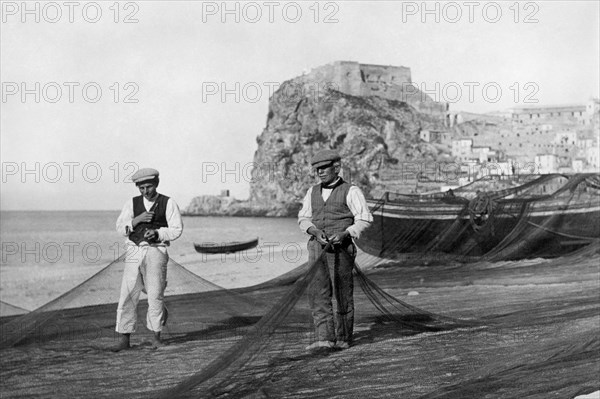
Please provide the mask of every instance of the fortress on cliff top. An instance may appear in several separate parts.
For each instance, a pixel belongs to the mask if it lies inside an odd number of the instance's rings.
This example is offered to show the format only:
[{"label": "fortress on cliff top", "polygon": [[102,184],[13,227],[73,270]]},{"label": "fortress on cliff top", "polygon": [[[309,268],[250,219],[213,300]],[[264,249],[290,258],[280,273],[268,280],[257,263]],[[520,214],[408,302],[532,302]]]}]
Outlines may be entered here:
[{"label": "fortress on cliff top", "polygon": [[402,66],[390,66],[365,64],[349,61],[337,61],[313,69],[308,73],[297,79],[317,82],[346,94],[356,96],[377,96],[391,100],[406,102],[421,112],[445,119],[448,109],[448,103],[436,102],[429,96],[412,83],[410,68]]}]

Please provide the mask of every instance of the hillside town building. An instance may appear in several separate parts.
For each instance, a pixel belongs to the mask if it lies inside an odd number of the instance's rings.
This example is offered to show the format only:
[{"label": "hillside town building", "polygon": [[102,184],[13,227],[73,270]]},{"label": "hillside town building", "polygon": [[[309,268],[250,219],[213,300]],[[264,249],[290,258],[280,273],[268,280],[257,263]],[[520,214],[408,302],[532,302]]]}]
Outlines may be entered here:
[{"label": "hillside town building", "polygon": [[[600,113],[599,99],[591,99],[585,104],[546,106],[539,105],[515,108],[506,116],[484,116],[477,119],[468,114],[460,118],[453,116],[453,120],[463,119],[454,128],[462,133],[459,137],[455,134],[451,144],[451,154],[456,161],[476,161],[481,164],[492,162],[498,163],[505,162],[514,165],[528,165],[534,162],[536,173],[582,173],[599,171],[600,133],[599,117]],[[506,175],[519,167],[505,170]]]}]

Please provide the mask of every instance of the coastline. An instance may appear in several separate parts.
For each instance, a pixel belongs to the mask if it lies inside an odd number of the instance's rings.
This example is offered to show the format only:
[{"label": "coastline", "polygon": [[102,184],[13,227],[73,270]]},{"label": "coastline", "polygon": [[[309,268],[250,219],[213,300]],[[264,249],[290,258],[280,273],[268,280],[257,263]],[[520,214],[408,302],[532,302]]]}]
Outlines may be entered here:
[{"label": "coastline", "polygon": [[[124,254],[126,240],[115,232],[114,224],[119,212],[113,211],[71,212],[3,211],[1,238],[4,245],[0,270],[0,301],[29,310],[36,309],[70,290],[110,264]],[[295,218],[273,217],[229,217],[221,215],[197,217],[184,216],[184,234],[177,240],[172,242],[168,249],[170,259],[210,282],[226,288],[235,288],[254,284],[287,272],[307,261],[306,236],[299,229]],[[194,248],[195,242],[218,242],[241,241],[251,237],[259,237],[259,246],[236,254],[210,255],[197,253]],[[117,293],[120,284],[119,275],[109,288]],[[172,284],[167,286],[167,293],[176,287]]]},{"label": "coastline", "polygon": [[193,198],[189,205],[182,210],[182,215],[189,216],[205,216],[256,217],[296,217],[300,208],[300,204],[295,202],[286,203],[274,202],[266,204],[250,200],[239,200],[232,197],[220,195],[203,195]]}]

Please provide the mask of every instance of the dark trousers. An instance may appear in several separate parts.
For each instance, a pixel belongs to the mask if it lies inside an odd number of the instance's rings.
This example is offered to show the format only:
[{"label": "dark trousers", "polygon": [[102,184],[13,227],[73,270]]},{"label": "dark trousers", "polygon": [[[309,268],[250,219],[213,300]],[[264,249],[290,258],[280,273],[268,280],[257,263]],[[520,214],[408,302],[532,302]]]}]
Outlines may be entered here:
[{"label": "dark trousers", "polygon": [[[335,246],[333,252],[327,252],[319,262],[316,273],[308,287],[308,293],[309,305],[311,309],[315,328],[316,340],[321,341],[345,341],[350,343],[352,339],[354,318],[354,309],[353,292],[354,284],[352,272],[356,250],[351,240],[347,240],[343,244]],[[315,262],[323,252],[323,248],[314,238],[308,242],[309,264]],[[335,297],[335,313],[332,302],[332,296]]]}]

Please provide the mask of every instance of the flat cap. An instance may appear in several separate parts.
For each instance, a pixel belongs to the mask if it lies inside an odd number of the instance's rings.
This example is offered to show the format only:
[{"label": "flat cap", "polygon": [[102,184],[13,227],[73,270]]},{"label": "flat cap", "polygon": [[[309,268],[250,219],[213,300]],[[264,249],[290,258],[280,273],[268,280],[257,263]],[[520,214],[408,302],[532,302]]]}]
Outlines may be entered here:
[{"label": "flat cap", "polygon": [[142,182],[147,180],[151,180],[158,177],[159,176],[159,172],[155,169],[151,168],[142,168],[135,172],[132,177],[132,182],[137,183]]},{"label": "flat cap", "polygon": [[341,159],[340,155],[336,151],[332,150],[323,150],[314,155],[311,160],[311,165],[316,168],[322,166],[324,166],[333,162],[340,161]]}]

